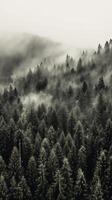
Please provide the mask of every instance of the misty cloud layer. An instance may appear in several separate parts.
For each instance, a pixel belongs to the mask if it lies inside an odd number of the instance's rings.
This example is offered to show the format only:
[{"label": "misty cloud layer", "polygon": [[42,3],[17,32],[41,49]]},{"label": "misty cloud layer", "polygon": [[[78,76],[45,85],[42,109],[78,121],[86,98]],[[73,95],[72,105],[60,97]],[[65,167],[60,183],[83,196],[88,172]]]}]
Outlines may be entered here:
[{"label": "misty cloud layer", "polygon": [[9,35],[7,34],[3,36],[2,34],[0,37],[0,82],[4,83],[9,82],[11,81],[11,77],[20,76],[24,74],[27,69],[34,67],[38,64],[45,58],[47,58],[51,63],[56,61],[60,56],[62,52],[61,51],[60,47],[61,45],[57,43],[51,41],[47,39],[32,35],[28,34],[15,34]]},{"label": "misty cloud layer", "polygon": [[35,93],[30,93],[27,95],[22,97],[21,99],[24,106],[24,108],[28,108],[30,105],[35,107],[36,109],[40,104],[44,103],[46,106],[50,106],[51,104],[52,99],[52,95],[44,93],[45,92],[41,92],[37,94]]}]

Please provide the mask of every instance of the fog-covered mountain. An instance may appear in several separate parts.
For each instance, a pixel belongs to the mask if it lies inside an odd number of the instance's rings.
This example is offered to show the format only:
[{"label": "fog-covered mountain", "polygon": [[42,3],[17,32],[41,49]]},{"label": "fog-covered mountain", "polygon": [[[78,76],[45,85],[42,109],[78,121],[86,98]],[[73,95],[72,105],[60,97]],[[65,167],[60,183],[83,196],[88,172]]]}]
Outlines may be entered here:
[{"label": "fog-covered mountain", "polygon": [[25,71],[41,62],[43,59],[47,58],[47,60],[49,64],[57,60],[58,60],[59,56],[62,55],[61,45],[48,39],[40,37],[36,35],[26,34],[3,34],[5,35],[0,35],[0,82],[5,83],[11,81],[11,76],[16,76],[23,75]]}]

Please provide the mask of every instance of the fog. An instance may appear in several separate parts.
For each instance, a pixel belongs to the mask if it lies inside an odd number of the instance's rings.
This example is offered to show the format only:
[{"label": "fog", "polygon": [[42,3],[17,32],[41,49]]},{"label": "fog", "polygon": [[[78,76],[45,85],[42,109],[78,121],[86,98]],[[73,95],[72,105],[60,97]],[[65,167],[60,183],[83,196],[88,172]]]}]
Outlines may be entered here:
[{"label": "fog", "polygon": [[112,6],[112,0],[105,1],[107,0],[83,0],[85,1],[79,0],[21,0],[0,0],[0,32],[4,33],[5,32],[14,32],[18,33],[24,32],[38,35],[50,38],[56,41],[62,42],[67,45],[71,49],[80,48],[95,48],[99,42],[103,43],[112,36],[112,14],[111,10]]},{"label": "fog", "polygon": [[47,107],[51,105],[52,97],[51,95],[43,92],[41,92],[37,94],[35,93],[29,93],[28,95],[21,97],[21,100],[24,106],[24,109],[27,109],[30,105],[34,107],[35,109],[40,105],[41,105],[43,102],[45,106],[46,104],[46,108]]},{"label": "fog", "polygon": [[47,1],[41,0],[0,0],[0,82],[6,83],[7,82],[11,82],[11,79],[24,74],[30,68],[34,67],[46,58],[49,60],[49,66],[57,62],[64,61],[67,53],[71,55],[76,59],[78,57],[82,50],[91,50],[96,49],[99,43],[103,44],[112,37],[112,14],[111,9],[112,5],[112,1],[100,0],[83,0],[85,1],[77,0],[45,0]]},{"label": "fog", "polygon": [[56,62],[58,62],[58,58],[60,60],[61,55],[62,57],[63,51],[60,43],[53,42],[52,40],[37,36],[37,35],[28,34],[16,33],[11,34],[5,33],[5,35],[0,34],[0,82],[4,83],[9,82],[16,77],[17,78],[18,76],[22,76],[30,69],[28,68],[33,68],[35,67],[46,58],[48,62],[49,66]]},{"label": "fog", "polygon": [[64,60],[67,53],[71,55],[76,59],[79,55],[83,49],[93,50],[97,48],[98,43],[104,44],[106,40],[110,39],[112,36],[112,13],[111,11],[112,1],[100,0],[83,0],[85,1],[77,0],[45,0],[47,1],[41,0],[0,0],[0,82],[9,82],[12,77],[20,76],[24,74],[29,68],[33,68],[38,64],[45,58],[47,58],[51,64],[60,61]]}]

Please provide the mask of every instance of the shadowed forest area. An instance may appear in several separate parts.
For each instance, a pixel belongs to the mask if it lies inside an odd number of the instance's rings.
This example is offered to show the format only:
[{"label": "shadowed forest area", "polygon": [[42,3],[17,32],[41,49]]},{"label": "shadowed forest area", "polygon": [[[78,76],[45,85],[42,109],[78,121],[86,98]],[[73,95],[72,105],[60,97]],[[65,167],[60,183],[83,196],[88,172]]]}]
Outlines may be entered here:
[{"label": "shadowed forest area", "polygon": [[46,58],[33,69],[31,68],[26,75],[14,79],[13,82],[0,93],[0,200],[89,200],[112,200],[112,41],[111,39],[102,47],[99,43],[97,51],[90,53],[84,50],[78,61],[67,55],[64,63],[56,64],[49,68]]}]

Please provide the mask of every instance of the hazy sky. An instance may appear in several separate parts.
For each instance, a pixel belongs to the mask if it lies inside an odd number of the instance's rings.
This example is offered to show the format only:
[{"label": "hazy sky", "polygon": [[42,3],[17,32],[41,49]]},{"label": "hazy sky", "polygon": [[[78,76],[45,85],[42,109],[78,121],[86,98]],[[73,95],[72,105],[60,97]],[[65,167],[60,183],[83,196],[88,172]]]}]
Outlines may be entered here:
[{"label": "hazy sky", "polygon": [[78,47],[96,47],[98,42],[104,43],[104,41],[112,37],[112,0],[0,0],[0,30],[3,34],[3,32],[26,32],[48,37],[52,39]]}]

